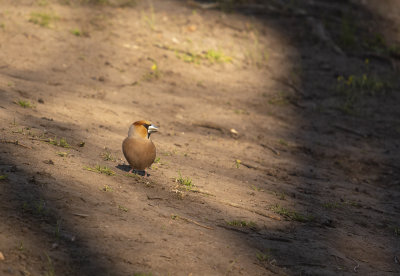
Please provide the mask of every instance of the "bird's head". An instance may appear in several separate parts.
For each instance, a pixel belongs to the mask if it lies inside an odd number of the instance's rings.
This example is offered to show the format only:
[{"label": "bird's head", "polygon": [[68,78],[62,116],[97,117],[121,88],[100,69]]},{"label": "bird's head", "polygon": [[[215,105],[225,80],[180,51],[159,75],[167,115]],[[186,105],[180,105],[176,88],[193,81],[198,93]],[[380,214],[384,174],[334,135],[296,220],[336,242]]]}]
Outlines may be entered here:
[{"label": "bird's head", "polygon": [[141,120],[133,123],[130,128],[128,134],[129,137],[136,136],[138,136],[142,138],[149,138],[151,133],[156,132],[158,131],[158,127],[157,127],[150,122],[145,120]]}]

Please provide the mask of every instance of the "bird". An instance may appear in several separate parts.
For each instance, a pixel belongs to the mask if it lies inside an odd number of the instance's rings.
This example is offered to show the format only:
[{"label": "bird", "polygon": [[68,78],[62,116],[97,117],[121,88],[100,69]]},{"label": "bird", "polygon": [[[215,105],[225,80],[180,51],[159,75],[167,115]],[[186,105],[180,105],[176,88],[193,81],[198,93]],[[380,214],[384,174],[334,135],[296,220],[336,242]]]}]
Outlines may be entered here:
[{"label": "bird", "polygon": [[144,175],[146,175],[146,168],[150,167],[154,161],[156,156],[156,148],[154,144],[150,139],[150,135],[155,132],[157,132],[159,128],[154,125],[151,122],[144,120],[133,122],[129,129],[127,138],[125,138],[122,144],[122,150],[125,157],[131,167],[130,173],[140,171],[144,171]]}]

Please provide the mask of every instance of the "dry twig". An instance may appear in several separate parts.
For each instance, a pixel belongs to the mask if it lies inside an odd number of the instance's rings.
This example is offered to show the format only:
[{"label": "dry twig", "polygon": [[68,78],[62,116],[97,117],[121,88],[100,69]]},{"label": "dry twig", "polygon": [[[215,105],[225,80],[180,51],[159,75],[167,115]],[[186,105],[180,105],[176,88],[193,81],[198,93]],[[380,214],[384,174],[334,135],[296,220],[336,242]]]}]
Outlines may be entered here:
[{"label": "dry twig", "polygon": [[281,153],[272,147],[264,144],[260,144],[261,146],[270,150],[271,150],[274,154],[279,156],[280,154]]},{"label": "dry twig", "polygon": [[210,230],[214,230],[214,228],[204,225],[195,221],[191,219],[176,215],[173,215],[173,218],[178,218],[187,222],[192,223],[199,226]]}]

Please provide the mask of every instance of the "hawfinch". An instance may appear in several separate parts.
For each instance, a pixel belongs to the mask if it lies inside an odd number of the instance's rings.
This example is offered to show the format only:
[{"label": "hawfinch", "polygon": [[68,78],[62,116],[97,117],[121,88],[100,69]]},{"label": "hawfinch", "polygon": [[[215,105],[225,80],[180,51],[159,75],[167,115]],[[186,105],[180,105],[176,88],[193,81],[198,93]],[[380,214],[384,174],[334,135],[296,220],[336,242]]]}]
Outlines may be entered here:
[{"label": "hawfinch", "polygon": [[158,131],[158,127],[155,126],[149,122],[144,120],[140,120],[133,123],[129,128],[128,137],[123,141],[122,146],[123,153],[126,159],[132,168],[129,172],[136,171],[144,171],[146,176],[145,169],[151,166],[155,159],[156,155],[156,149],[154,144],[150,139],[151,133]]}]

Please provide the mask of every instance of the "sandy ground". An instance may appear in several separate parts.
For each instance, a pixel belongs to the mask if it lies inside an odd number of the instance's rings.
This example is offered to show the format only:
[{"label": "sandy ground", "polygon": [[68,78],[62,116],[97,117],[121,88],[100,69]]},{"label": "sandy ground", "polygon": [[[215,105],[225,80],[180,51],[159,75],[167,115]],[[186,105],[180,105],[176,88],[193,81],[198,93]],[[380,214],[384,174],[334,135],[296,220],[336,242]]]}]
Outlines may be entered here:
[{"label": "sandy ground", "polygon": [[[216,9],[203,9],[183,1],[91,1],[23,1],[1,0],[0,8],[0,275],[276,275],[398,275],[400,271],[400,121],[398,72],[400,32],[397,1],[361,1],[304,1],[300,4],[295,1],[248,1],[244,4],[226,4]],[[122,155],[121,145],[131,123],[142,118],[160,126],[160,132],[152,135],[158,157],[146,177],[127,174],[128,166]]]}]

